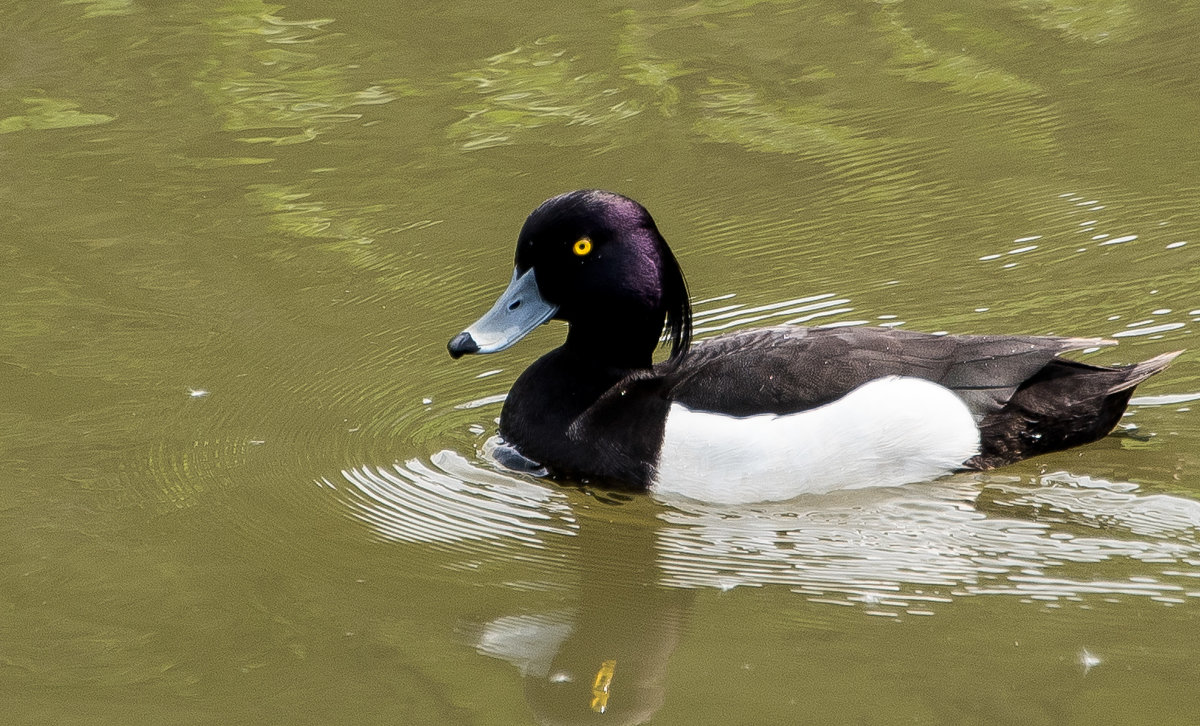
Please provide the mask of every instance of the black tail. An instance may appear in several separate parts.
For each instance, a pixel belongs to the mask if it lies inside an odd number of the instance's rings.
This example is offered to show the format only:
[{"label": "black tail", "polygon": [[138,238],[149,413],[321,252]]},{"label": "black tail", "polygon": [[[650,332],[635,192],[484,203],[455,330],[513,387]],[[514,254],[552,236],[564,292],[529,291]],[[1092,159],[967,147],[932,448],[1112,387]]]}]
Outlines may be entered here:
[{"label": "black tail", "polygon": [[1008,464],[1023,459],[1096,441],[1111,432],[1120,420],[1137,385],[1167,367],[1182,351],[1164,354],[1132,366],[1104,367],[1056,358],[1023,384],[1002,409],[981,420],[981,453],[967,462],[967,468],[987,469]]}]

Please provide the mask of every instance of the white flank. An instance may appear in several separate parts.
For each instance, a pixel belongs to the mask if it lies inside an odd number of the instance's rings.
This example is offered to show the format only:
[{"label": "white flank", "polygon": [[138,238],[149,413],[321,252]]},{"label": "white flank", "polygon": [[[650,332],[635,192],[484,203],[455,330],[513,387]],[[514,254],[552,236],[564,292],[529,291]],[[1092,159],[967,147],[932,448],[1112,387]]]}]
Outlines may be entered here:
[{"label": "white flank", "polygon": [[781,416],[766,414],[741,418],[693,410],[673,403],[668,416],[652,491],[718,503],[739,503],[783,500],[802,494],[876,486],[890,486],[933,479],[953,471],[979,451],[979,431],[966,405],[951,391],[927,380],[892,376],[868,382],[839,399],[815,409]]}]

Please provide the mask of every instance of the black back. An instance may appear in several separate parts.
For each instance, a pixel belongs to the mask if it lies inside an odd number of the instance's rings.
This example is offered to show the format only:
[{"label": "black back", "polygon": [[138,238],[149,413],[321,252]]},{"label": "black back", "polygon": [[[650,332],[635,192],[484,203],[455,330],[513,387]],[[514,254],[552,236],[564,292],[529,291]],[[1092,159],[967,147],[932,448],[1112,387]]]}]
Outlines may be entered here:
[{"label": "black back", "polygon": [[726,335],[697,344],[685,359],[658,368],[669,383],[670,397],[693,409],[743,416],[759,413],[788,414],[829,403],[868,381],[887,376],[905,376],[931,380],[956,392],[966,403],[977,421],[1002,408],[1018,388],[1061,352],[1103,343],[1097,340],[1047,337],[940,335],[893,329],[860,327],[827,328],[773,327]]}]

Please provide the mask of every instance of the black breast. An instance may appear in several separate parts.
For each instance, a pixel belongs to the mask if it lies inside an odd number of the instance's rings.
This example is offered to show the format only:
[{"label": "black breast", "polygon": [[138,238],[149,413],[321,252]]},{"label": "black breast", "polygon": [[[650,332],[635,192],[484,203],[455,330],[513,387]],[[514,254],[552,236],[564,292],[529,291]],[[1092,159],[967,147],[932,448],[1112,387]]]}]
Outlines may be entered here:
[{"label": "black breast", "polygon": [[573,478],[617,488],[644,488],[651,483],[670,403],[664,395],[664,380],[647,370],[638,372],[600,367],[560,348],[539,359],[518,378],[507,398],[501,415],[500,434],[524,455],[542,464],[555,476]]}]

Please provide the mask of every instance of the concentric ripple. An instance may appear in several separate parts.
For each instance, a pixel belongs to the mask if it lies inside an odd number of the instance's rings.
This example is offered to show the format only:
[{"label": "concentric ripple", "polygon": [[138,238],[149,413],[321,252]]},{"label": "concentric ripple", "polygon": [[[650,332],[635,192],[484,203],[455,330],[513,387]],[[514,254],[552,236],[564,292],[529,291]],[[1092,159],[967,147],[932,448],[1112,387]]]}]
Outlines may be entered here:
[{"label": "concentric ripple", "polygon": [[[546,549],[550,537],[575,534],[577,526],[563,494],[545,486],[511,477],[473,465],[459,453],[445,450],[433,455],[429,463],[414,458],[388,467],[360,466],[342,471],[346,501],[354,515],[371,526],[379,536],[389,540],[432,543],[453,543],[506,540],[536,549]],[[323,485],[336,489],[340,487],[328,480],[323,480]]]}]

